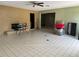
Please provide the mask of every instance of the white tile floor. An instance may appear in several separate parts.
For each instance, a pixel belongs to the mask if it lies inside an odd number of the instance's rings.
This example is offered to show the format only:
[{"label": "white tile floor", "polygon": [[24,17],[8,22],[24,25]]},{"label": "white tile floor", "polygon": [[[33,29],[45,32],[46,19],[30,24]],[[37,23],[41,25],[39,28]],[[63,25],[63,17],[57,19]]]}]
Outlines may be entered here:
[{"label": "white tile floor", "polygon": [[67,56],[72,57],[70,56],[75,57],[79,56],[79,40],[76,39],[70,36],[66,35],[61,36],[55,35],[54,34],[40,31],[32,31],[30,32],[21,33],[20,35],[13,34],[7,35],[8,36],[2,35],[0,38],[0,56],[4,57],[8,56],[6,57],[15,57],[13,56],[18,57],[69,57]]}]

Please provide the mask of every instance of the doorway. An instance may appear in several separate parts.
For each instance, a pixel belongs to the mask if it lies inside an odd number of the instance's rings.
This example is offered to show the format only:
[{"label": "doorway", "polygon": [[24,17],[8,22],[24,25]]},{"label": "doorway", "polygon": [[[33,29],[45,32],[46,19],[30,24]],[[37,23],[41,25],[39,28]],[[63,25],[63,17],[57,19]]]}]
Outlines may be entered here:
[{"label": "doorway", "polygon": [[41,28],[49,28],[53,29],[54,28],[55,20],[55,13],[48,13],[44,14],[41,14]]},{"label": "doorway", "polygon": [[34,29],[35,25],[35,17],[34,13],[30,13],[30,19],[31,27],[29,28]]}]

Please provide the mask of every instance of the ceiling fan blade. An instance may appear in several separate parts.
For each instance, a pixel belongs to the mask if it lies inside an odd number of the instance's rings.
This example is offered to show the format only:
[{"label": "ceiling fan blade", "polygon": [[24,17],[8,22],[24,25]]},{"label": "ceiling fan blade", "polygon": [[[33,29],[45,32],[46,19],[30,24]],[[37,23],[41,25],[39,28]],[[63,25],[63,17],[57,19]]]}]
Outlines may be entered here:
[{"label": "ceiling fan blade", "polygon": [[37,5],[43,7],[43,5],[39,5],[41,4]]},{"label": "ceiling fan blade", "polygon": [[40,4],[44,4],[42,1],[41,3],[37,3]]}]

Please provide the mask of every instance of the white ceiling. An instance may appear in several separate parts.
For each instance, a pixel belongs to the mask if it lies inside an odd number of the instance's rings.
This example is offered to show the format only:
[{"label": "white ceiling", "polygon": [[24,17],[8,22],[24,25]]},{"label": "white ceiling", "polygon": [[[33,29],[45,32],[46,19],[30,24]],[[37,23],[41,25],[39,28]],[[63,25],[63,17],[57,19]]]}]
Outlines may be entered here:
[{"label": "white ceiling", "polygon": [[[44,7],[40,7],[40,6],[33,7],[32,3],[31,5],[29,1],[0,1],[0,5],[3,5],[15,7],[27,9],[37,11],[47,10],[51,9],[62,8],[75,6],[79,6],[79,1],[41,1],[39,2],[44,2]],[[49,5],[49,6],[48,7],[48,5]]]}]

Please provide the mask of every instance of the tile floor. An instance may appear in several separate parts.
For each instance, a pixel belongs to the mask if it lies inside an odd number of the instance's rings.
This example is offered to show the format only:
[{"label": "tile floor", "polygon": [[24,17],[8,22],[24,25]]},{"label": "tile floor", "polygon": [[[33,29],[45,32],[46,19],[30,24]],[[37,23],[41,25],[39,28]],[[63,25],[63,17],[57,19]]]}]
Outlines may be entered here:
[{"label": "tile floor", "polygon": [[33,31],[29,32],[21,33],[20,35],[16,34],[17,33],[6,35],[8,36],[4,35],[0,36],[0,56],[3,57],[75,57],[79,56],[79,40],[76,39],[76,38],[66,35],[61,36],[55,35],[52,33],[45,32],[41,31]]}]

